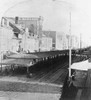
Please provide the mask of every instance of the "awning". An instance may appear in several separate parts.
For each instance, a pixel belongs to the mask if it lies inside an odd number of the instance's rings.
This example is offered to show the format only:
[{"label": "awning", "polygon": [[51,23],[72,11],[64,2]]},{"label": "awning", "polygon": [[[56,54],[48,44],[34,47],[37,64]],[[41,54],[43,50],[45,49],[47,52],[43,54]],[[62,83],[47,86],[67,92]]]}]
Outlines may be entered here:
[{"label": "awning", "polygon": [[[63,54],[63,51],[46,51],[48,52],[43,52],[29,53],[28,54],[22,53],[14,54],[6,57],[8,58],[4,60],[1,61],[3,62],[0,62],[0,66],[1,64],[4,65],[19,65],[30,66],[30,62],[31,62],[35,59],[37,59],[49,57],[53,57],[57,55]],[[66,52],[67,52],[67,51],[66,50]],[[65,52],[64,51],[64,53],[65,53]]]},{"label": "awning", "polygon": [[28,54],[32,54],[38,56],[39,58],[52,57],[56,55],[64,54],[68,52],[67,50],[65,51],[61,51],[55,50],[57,51],[53,51],[41,52],[30,53]]},{"label": "awning", "polygon": [[2,60],[0,63],[0,65],[22,65],[28,67],[26,66],[31,66],[32,64],[32,60],[28,59],[4,59],[6,60]]},{"label": "awning", "polygon": [[86,70],[91,69],[91,64],[90,61],[89,63],[87,59],[86,61],[78,62],[79,63],[74,63],[71,65],[71,69],[79,70],[83,70],[88,71]]},{"label": "awning", "polygon": [[63,54],[68,51],[62,52],[64,51],[48,51],[46,52],[40,52],[30,53],[24,54],[26,53],[14,54],[10,56],[7,56],[7,58],[12,59],[37,59],[41,58],[52,57],[58,55]]},{"label": "awning", "polygon": [[7,56],[8,59],[38,59],[39,57],[33,54],[14,54],[10,56]]}]

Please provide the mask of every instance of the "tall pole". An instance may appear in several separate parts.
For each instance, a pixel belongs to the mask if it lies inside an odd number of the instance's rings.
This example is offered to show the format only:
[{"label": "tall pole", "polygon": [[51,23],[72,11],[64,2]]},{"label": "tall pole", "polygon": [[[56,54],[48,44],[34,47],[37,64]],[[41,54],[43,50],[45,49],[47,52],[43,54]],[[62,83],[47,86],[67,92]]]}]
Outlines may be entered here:
[{"label": "tall pole", "polygon": [[81,54],[82,42],[81,44],[82,39],[81,32],[80,34],[80,61],[81,59]]},{"label": "tall pole", "polygon": [[71,76],[71,41],[72,43],[71,38],[71,11],[69,14],[70,18],[69,31],[69,79]]},{"label": "tall pole", "polygon": [[40,27],[41,27],[40,23],[41,17],[39,17],[39,29],[38,35],[39,41],[39,53],[40,51],[40,41],[42,40],[40,40],[41,28]]}]

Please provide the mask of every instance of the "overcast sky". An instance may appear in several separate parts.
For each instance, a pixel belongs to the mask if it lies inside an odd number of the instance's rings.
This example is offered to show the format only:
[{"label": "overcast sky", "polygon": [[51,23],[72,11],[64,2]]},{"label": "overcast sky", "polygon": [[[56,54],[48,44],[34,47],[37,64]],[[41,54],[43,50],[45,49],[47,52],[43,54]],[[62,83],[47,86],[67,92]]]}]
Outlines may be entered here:
[{"label": "overcast sky", "polygon": [[69,13],[71,10],[71,18],[72,34],[79,36],[80,36],[80,32],[82,35],[82,37],[84,41],[89,42],[88,39],[90,39],[91,40],[91,10],[90,12],[91,6],[91,1],[89,0],[0,0],[0,16],[11,16],[16,17],[14,16],[29,17],[37,17],[42,16],[43,18],[43,29],[61,31],[68,34],[69,33],[69,29],[70,19]]}]

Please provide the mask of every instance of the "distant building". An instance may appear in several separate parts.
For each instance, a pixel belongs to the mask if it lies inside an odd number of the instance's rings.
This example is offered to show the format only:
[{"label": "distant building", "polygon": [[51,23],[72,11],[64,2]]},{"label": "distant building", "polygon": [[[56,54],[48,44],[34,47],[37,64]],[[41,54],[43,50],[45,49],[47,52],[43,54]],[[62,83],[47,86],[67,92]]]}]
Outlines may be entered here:
[{"label": "distant building", "polygon": [[57,32],[56,37],[56,50],[63,50],[68,49],[68,40],[65,33],[61,32]]},{"label": "distant building", "polygon": [[13,30],[11,28],[7,27],[0,27],[0,51],[8,51],[10,49],[9,46],[10,48],[9,43],[13,36]]},{"label": "distant building", "polygon": [[[9,43],[10,44],[11,44],[9,47],[11,51],[18,51],[19,47],[20,48],[24,51],[28,51],[29,50],[31,52],[40,50],[39,49],[39,38],[43,37],[42,36],[42,21],[43,21],[42,17],[31,18],[25,17],[14,17],[16,18],[10,17],[2,17],[1,26],[4,27],[8,27],[12,28],[13,34],[13,36]],[[25,39],[26,37],[26,41]],[[21,44],[20,42],[21,40]]]},{"label": "distant building", "polygon": [[41,34],[42,29],[42,25],[43,19],[40,15],[40,17],[14,17],[16,18],[10,17],[3,17],[2,20],[1,25],[4,26],[8,24],[8,25],[12,27],[14,32],[17,37],[18,37],[18,33],[19,35],[21,32],[21,34],[26,30],[24,29],[28,28],[29,34],[35,36],[33,35],[38,35],[36,36],[41,37],[42,33]]},{"label": "distant building", "polygon": [[17,22],[16,20],[17,24],[18,24],[22,26],[22,28],[26,28],[24,29],[28,28],[30,36],[31,35],[36,35],[41,36],[42,26],[42,17],[36,18],[38,17],[35,18],[31,17],[33,18],[29,17],[31,18],[25,17],[17,17]]},{"label": "distant building", "polygon": [[38,38],[30,36],[29,37],[29,32],[24,32],[26,33],[22,35],[21,46],[22,50],[28,52],[32,52],[39,51],[39,42]]},{"label": "distant building", "polygon": [[10,38],[9,45],[9,51],[16,52],[20,51],[19,50],[19,45],[21,40],[17,38],[12,38],[11,40]]},{"label": "distant building", "polygon": [[[2,46],[2,50],[4,47],[4,50],[8,50],[16,52],[17,51],[27,51],[31,52],[38,51],[43,51],[58,50],[62,50],[69,49],[69,35],[64,33],[65,32],[59,32],[47,30],[42,30],[42,24],[43,20],[42,17],[35,17],[37,18],[31,17],[33,18],[29,17],[14,17],[16,18],[10,17],[2,17],[1,25],[2,27],[2,31],[1,33],[7,35],[7,36],[3,36],[3,38],[7,37],[8,42],[7,42],[6,41]],[[79,45],[80,45],[79,39],[76,36],[72,35],[71,38],[71,45],[72,49],[76,49],[80,47]],[[9,34],[11,34],[12,32],[12,38]],[[8,43],[7,45],[9,46],[4,46],[6,45],[5,43]],[[8,36],[10,36],[11,38],[8,39]],[[3,41],[2,38],[1,40]],[[84,44],[83,46],[85,46]]]},{"label": "distant building", "polygon": [[76,49],[79,48],[80,41],[79,40],[77,36],[73,35],[71,37],[71,47],[72,49]]},{"label": "distant building", "polygon": [[43,30],[42,32],[42,36],[43,35],[47,37],[52,38],[52,49],[54,49],[55,51],[56,45],[56,31]]},{"label": "distant building", "polygon": [[51,51],[52,49],[52,38],[51,37],[47,37],[45,36],[41,38],[40,41],[40,46],[39,47],[40,51]]},{"label": "distant building", "polygon": [[44,31],[43,29],[42,34],[43,35],[47,37],[52,38],[52,50],[64,50],[69,48],[69,35],[67,35],[63,32],[49,31],[44,30],[46,31]]},{"label": "distant building", "polygon": [[2,36],[0,36],[1,37],[2,37],[1,44],[2,43],[6,44],[5,45],[1,45],[2,47],[1,48],[5,51],[11,51],[15,52],[18,51],[19,47],[19,43],[20,39],[18,37],[19,33],[21,33],[21,30],[18,26],[17,27],[13,18],[2,17],[1,26],[1,34]]},{"label": "distant building", "polygon": [[15,19],[12,17],[2,17],[1,24],[2,27],[8,27],[12,28],[13,32],[16,38],[17,37],[18,39],[18,35],[23,33],[22,27],[21,29],[20,26],[16,24],[15,23]]},{"label": "distant building", "polygon": [[13,42],[9,40],[11,40],[13,36],[13,32],[12,28],[5,26],[7,27],[0,27],[0,62],[2,58],[3,60],[3,54],[7,52],[8,50],[9,52],[11,48],[11,44]]}]

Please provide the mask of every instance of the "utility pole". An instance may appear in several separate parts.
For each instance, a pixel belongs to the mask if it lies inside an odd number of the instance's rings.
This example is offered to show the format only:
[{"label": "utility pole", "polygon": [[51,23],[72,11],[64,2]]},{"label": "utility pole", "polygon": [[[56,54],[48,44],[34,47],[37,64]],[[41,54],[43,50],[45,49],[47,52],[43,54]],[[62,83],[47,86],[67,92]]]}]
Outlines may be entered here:
[{"label": "utility pole", "polygon": [[80,50],[82,47],[82,36],[80,32]]},{"label": "utility pole", "polygon": [[82,42],[82,36],[80,32],[80,61],[81,59],[81,54]]},{"label": "utility pole", "polygon": [[72,43],[71,38],[71,11],[69,14],[70,18],[69,31],[69,79],[71,76],[71,43],[72,45],[71,41]]}]

